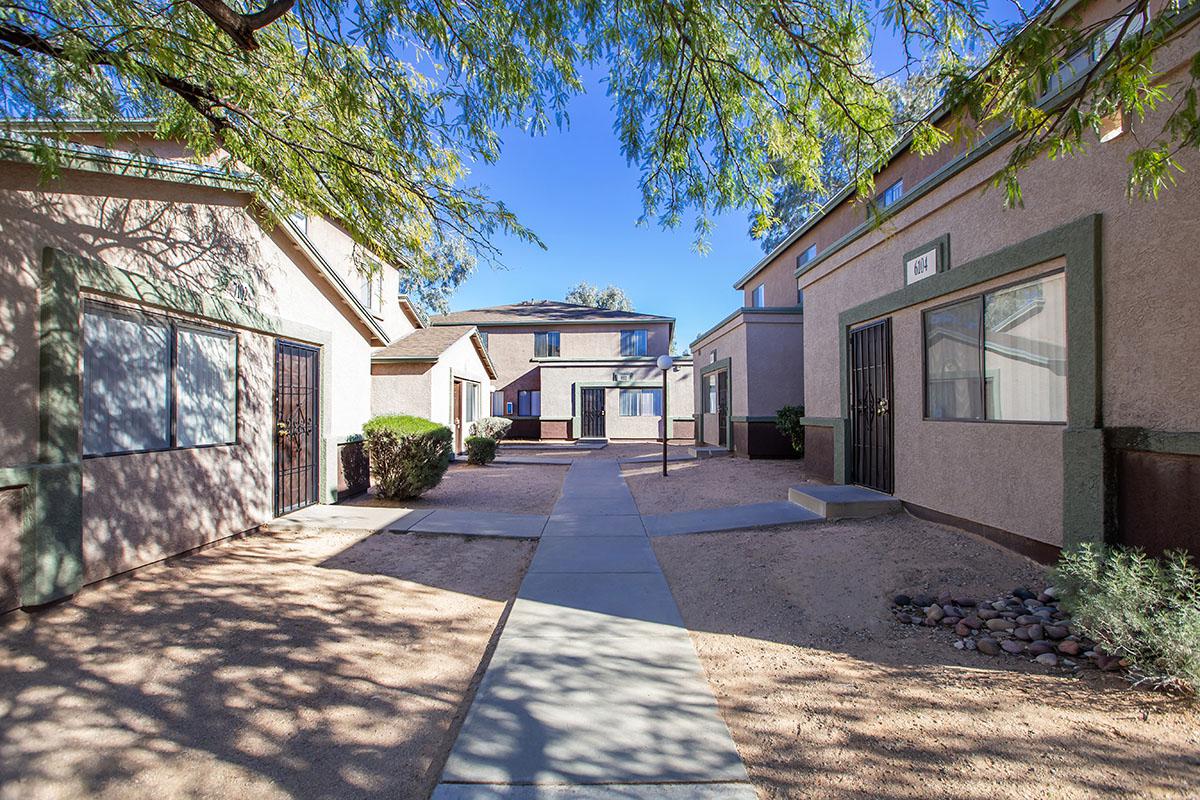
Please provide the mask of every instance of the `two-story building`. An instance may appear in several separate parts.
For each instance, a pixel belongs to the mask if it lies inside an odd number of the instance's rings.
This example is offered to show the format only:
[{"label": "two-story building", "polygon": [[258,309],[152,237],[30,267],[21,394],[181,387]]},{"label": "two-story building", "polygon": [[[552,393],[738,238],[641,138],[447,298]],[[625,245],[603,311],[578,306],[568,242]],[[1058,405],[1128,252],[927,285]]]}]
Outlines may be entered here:
[{"label": "two-story building", "polygon": [[[1200,312],[1196,262],[1200,247],[1200,158],[1192,148],[1175,154],[1183,170],[1155,202],[1127,197],[1130,153],[1161,130],[1168,103],[1142,120],[1121,112],[1110,118],[1082,156],[1040,160],[1020,173],[1024,207],[1005,211],[999,190],[987,191],[1019,140],[1011,127],[998,127],[983,141],[920,158],[903,142],[876,176],[877,195],[865,204],[848,187],[737,281],[748,299],[745,317],[803,301],[803,343],[781,352],[765,338],[721,350],[723,331],[753,328],[728,320],[692,347],[701,369],[730,359],[733,385],[749,380],[750,394],[777,379],[802,375],[803,389],[790,392],[807,407],[806,466],[828,480],[858,484],[892,494],[914,513],[963,526],[1046,560],[1070,543],[1103,539],[1141,545],[1154,552],[1173,545],[1200,552],[1200,351],[1192,327]],[[1191,59],[1200,47],[1198,4],[1175,7],[1176,31],[1155,53],[1159,80],[1174,97],[1187,88]],[[1123,0],[1062,3],[1055,13],[1078,12],[1083,26],[1119,13],[1140,14],[1140,5],[1124,9]],[[1068,88],[1089,66],[1090,47],[1067,59],[1055,86]],[[952,128],[955,110],[942,108],[933,115],[934,123]],[[698,372],[697,396],[703,395],[707,373]]]},{"label": "two-story building", "polygon": [[664,415],[670,420],[669,437],[675,439],[693,439],[692,359],[678,356],[667,376],[667,395],[663,397],[663,374],[656,365],[657,357],[670,352],[675,320],[671,317],[595,308],[558,301],[529,301],[520,303],[451,313],[431,318],[431,329],[471,327],[478,329],[495,372],[494,388],[487,403],[492,415],[510,417],[515,423],[510,437],[525,439],[659,439]]}]

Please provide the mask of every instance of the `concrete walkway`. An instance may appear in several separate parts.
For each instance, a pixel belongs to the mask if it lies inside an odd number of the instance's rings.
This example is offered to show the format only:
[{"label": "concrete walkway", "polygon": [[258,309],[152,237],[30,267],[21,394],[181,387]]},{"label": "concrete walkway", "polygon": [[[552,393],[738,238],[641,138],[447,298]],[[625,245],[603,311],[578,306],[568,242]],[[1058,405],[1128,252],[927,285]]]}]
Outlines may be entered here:
[{"label": "concrete walkway", "polygon": [[539,538],[549,518],[545,515],[519,514],[492,512],[480,512],[444,509],[440,510],[337,504],[333,505],[314,505],[275,519],[263,525],[261,529],[268,532],[305,531],[315,532],[332,530],[374,533],[454,534],[458,535],[509,538]]},{"label": "concrete walkway", "polygon": [[573,463],[474,701],[445,766],[434,800],[607,800],[611,798],[650,799],[753,800],[756,796],[719,711],[653,551],[640,515],[615,461]]},{"label": "concrete walkway", "polygon": [[652,515],[647,515],[642,518],[648,534],[652,537],[685,534],[703,533],[730,530],[738,530],[796,524],[797,523],[823,521],[822,516],[788,501],[772,502]]}]

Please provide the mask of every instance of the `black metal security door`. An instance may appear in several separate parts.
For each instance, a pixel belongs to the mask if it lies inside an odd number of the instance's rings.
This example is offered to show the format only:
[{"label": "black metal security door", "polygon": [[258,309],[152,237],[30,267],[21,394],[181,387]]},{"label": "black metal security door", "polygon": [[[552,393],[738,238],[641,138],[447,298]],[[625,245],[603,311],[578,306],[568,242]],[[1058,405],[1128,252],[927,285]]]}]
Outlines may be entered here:
[{"label": "black metal security door", "polygon": [[729,375],[728,370],[722,370],[717,373],[717,390],[718,440],[718,445],[722,447],[728,447],[728,443]]},{"label": "black metal security door", "polygon": [[275,386],[276,443],[275,450],[275,513],[279,515],[316,503],[318,498],[319,452],[319,349],[277,339],[276,346]]},{"label": "black metal security door", "polygon": [[605,390],[601,388],[582,388],[581,393],[581,404],[582,438],[605,438]]},{"label": "black metal security door", "polygon": [[890,494],[893,490],[892,346],[890,318],[850,331],[848,335],[850,441],[851,482]]}]

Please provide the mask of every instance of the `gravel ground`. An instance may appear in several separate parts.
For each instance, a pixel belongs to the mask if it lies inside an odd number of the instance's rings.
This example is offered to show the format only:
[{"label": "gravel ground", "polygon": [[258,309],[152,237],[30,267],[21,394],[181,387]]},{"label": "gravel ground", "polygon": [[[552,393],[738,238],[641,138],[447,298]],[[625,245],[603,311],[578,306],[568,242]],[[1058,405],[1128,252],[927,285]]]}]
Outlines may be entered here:
[{"label": "gravel ground", "polygon": [[724,457],[682,462],[668,463],[668,478],[662,478],[661,465],[627,464],[622,466],[623,475],[635,498],[642,514],[654,514],[786,500],[789,487],[809,480],[801,460],[767,460]]},{"label": "gravel ground", "polygon": [[519,541],[328,533],[257,536],[135,572],[131,577],[87,589],[75,599],[33,616],[17,612],[0,618],[0,799],[76,798],[285,798],[428,797],[450,743],[452,726],[465,711],[466,696],[498,620],[516,592],[534,545]]},{"label": "gravel ground", "polygon": [[491,464],[484,466],[469,465],[464,462],[454,462],[450,467],[440,484],[419,498],[412,500],[391,501],[379,499],[372,493],[348,501],[355,504],[365,504],[412,508],[426,508],[537,514],[549,514],[560,494],[562,483],[568,467],[563,465]]},{"label": "gravel ground", "polygon": [[1165,695],[1128,689],[1120,679],[1095,673],[1082,679],[1014,657],[992,657],[954,649],[950,632],[901,626],[890,618],[889,601],[892,594],[949,591],[989,597],[1020,585],[1042,588],[1043,570],[1030,561],[957,530],[897,515],[874,520],[744,532],[658,538],[653,543],[731,731],[761,798],[993,798],[1196,797],[1200,792],[1200,712]]},{"label": "gravel ground", "polygon": [[[539,443],[514,441],[519,447],[506,449],[502,443],[499,454],[509,456],[568,458],[584,460],[614,460],[644,456],[661,456],[662,450],[661,441],[626,441],[611,443],[601,449],[586,449],[570,447],[565,442],[561,444],[547,444],[543,447],[532,449],[525,446]],[[693,447],[690,442],[679,441],[668,445],[670,455],[688,455]]]}]

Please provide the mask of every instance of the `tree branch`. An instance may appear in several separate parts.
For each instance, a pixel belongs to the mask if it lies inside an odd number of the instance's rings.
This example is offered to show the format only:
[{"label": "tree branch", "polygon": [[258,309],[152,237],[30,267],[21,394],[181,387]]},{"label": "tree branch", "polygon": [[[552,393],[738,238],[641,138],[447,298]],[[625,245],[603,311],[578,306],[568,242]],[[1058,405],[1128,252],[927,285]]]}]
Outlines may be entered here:
[{"label": "tree branch", "polygon": [[211,19],[214,24],[232,38],[242,50],[249,51],[257,49],[259,45],[254,36],[254,32],[272,23],[288,12],[293,6],[296,0],[273,0],[263,9],[252,14],[239,13],[220,0],[187,0]]}]

